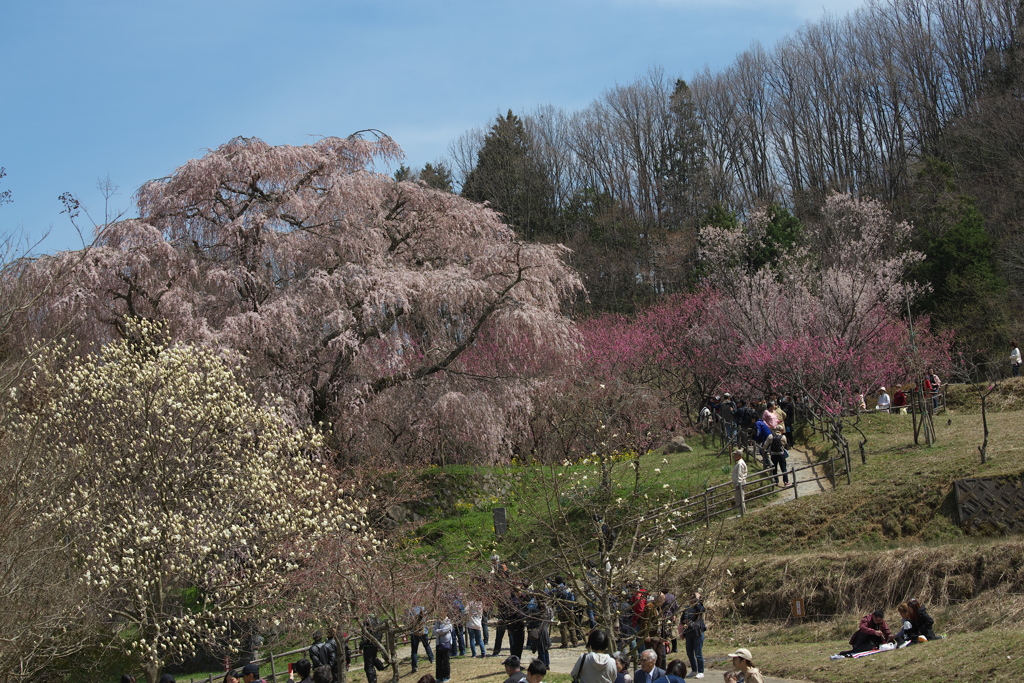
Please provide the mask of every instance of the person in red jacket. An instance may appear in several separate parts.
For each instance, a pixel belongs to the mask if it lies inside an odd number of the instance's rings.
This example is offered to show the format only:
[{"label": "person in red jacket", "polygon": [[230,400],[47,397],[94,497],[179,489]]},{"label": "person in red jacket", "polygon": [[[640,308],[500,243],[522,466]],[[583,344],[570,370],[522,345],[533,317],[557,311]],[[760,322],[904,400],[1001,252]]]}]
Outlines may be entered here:
[{"label": "person in red jacket", "polygon": [[884,612],[880,609],[876,609],[873,613],[865,616],[861,620],[858,628],[850,640],[851,649],[838,654],[846,656],[879,648],[883,643],[892,642],[892,636],[889,628],[884,619]]}]

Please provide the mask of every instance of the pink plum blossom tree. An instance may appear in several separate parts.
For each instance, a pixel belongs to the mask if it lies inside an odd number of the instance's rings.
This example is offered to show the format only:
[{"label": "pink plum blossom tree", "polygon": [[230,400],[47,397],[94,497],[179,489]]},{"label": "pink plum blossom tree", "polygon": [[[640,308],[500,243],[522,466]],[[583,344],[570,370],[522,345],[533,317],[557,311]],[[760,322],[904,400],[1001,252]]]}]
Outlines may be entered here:
[{"label": "pink plum blossom tree", "polygon": [[[415,182],[396,182],[372,169],[400,158],[401,152],[389,137],[326,138],[302,147],[272,146],[257,139],[235,139],[142,188],[137,195],[139,218],[103,226],[96,248],[77,273],[77,288],[48,302],[47,314],[72,317],[86,339],[98,342],[125,335],[127,322],[134,317],[165,321],[173,337],[233,351],[264,396],[280,397],[293,422],[320,426],[342,457],[408,457],[416,453],[493,461],[509,455],[510,433],[533,381],[517,363],[522,351],[570,362],[578,344],[572,323],[560,313],[560,305],[582,288],[577,275],[564,264],[562,246],[524,243],[489,208]],[[451,425],[456,436],[438,444],[435,436]],[[467,405],[481,410],[479,420],[466,415]],[[491,347],[486,354],[476,350],[483,340]],[[467,416],[452,426],[452,415]]]}]

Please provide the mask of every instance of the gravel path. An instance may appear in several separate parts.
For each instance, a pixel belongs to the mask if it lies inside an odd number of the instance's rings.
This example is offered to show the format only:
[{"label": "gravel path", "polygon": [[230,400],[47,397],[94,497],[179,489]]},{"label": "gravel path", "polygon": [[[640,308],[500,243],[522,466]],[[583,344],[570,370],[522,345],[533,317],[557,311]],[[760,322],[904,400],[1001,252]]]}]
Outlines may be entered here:
[{"label": "gravel path", "polygon": [[[797,486],[795,492],[793,486],[781,489],[777,497],[764,507],[768,507],[793,500],[797,497],[803,497],[817,494],[827,490],[831,487],[827,479],[817,481],[811,480],[812,476],[824,477],[825,472],[823,466],[817,466],[811,469],[803,470],[796,473]],[[802,467],[813,464],[807,452],[792,446],[789,450],[788,464],[791,469],[795,467]],[[790,483],[793,483],[793,473],[790,472]]]}]

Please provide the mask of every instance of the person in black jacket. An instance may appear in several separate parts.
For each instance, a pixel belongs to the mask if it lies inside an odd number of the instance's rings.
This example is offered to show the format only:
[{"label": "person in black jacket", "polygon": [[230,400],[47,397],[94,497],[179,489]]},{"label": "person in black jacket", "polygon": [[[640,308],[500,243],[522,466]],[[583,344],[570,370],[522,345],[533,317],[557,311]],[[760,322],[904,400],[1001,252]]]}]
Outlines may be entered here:
[{"label": "person in black jacket", "polygon": [[690,663],[690,667],[694,678],[704,678],[704,661],[702,652],[706,627],[705,618],[705,610],[700,592],[693,592],[692,603],[684,609],[680,622],[680,633],[685,640],[686,646],[686,653]]},{"label": "person in black jacket", "polygon": [[313,638],[313,642],[308,651],[309,659],[313,668],[317,668],[321,666],[330,666],[334,680],[337,680],[337,657],[338,647],[332,629],[328,634],[328,639],[324,641],[321,631],[314,631]]},{"label": "person in black jacket", "polygon": [[927,612],[917,599],[910,599],[907,604],[909,609],[907,621],[910,621],[910,628],[904,630],[904,636],[912,643],[918,642],[919,638],[923,635],[929,641],[938,639],[933,630],[934,620]]}]

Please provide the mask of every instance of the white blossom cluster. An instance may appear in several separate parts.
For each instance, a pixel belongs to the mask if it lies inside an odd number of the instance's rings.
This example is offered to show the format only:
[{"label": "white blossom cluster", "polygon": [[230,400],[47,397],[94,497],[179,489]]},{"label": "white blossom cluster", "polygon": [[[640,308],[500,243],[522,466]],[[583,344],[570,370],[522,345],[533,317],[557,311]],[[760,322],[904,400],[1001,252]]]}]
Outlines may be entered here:
[{"label": "white blossom cluster", "polygon": [[319,438],[314,432],[291,429],[275,412],[258,407],[220,357],[204,347],[162,344],[157,324],[135,322],[129,328],[129,340],[108,345],[97,355],[62,363],[59,352],[51,354],[21,393],[23,407],[13,426],[26,438],[46,439],[40,460],[23,477],[48,476],[74,484],[42,505],[40,519],[59,520],[78,557],[81,576],[119,634],[125,653],[137,658],[147,672],[193,652],[201,641],[218,636],[232,617],[244,615],[271,599],[289,571],[299,568],[320,536],[341,530],[354,535],[368,534],[357,498],[339,489],[317,456]]}]

